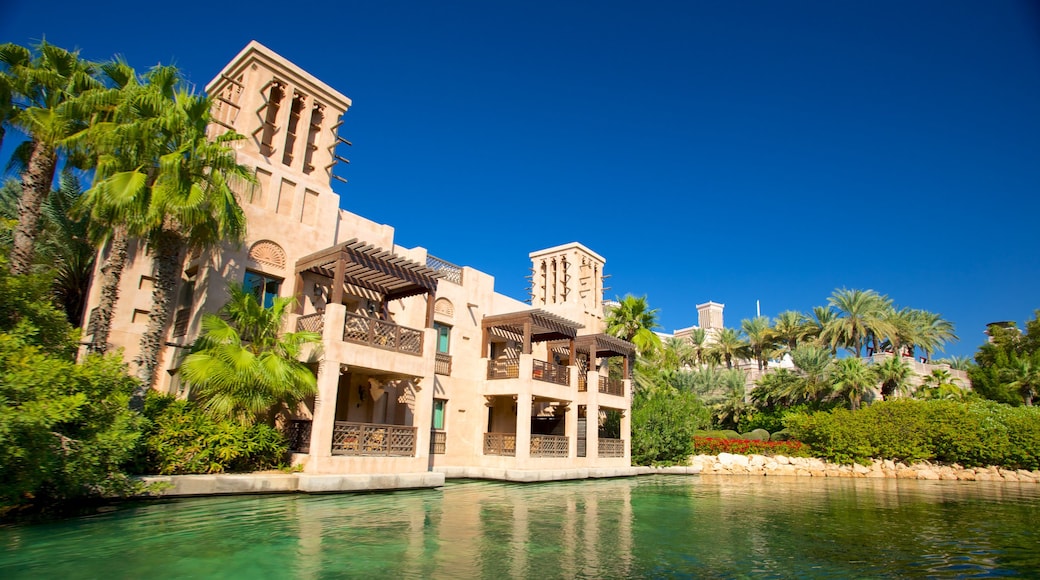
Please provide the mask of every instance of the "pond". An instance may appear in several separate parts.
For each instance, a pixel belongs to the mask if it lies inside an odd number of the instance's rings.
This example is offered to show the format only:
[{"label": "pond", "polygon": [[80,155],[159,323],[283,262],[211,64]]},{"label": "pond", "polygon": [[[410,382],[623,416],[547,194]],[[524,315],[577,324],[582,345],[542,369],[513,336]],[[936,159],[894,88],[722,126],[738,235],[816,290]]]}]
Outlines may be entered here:
[{"label": "pond", "polygon": [[1040,576],[1040,488],[1037,484],[818,478],[679,476],[656,476],[523,485],[481,481],[450,481],[444,489],[375,494],[250,496],[151,501],[122,504],[113,511],[51,523],[0,527],[0,578],[69,578],[628,578],[632,577],[785,578]]}]

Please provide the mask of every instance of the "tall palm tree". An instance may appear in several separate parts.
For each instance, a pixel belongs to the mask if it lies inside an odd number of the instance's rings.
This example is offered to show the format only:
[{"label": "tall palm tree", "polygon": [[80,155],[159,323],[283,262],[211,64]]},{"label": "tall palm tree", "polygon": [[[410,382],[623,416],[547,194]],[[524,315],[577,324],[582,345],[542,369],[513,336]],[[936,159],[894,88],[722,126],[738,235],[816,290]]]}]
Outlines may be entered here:
[{"label": "tall palm tree", "polygon": [[947,343],[957,339],[952,322],[946,320],[939,314],[926,311],[921,311],[919,319],[917,332],[918,336],[917,346],[924,350],[926,357],[930,359],[935,350],[942,350]]},{"label": "tall palm tree", "polygon": [[884,361],[875,365],[875,370],[878,379],[881,383],[881,394],[886,399],[893,396],[906,394],[909,388],[909,381],[912,371],[900,355],[894,355],[896,356],[886,357]]},{"label": "tall palm tree", "polygon": [[671,337],[662,342],[661,361],[663,367],[667,370],[674,371],[687,366],[692,366],[694,354],[693,349],[689,342],[682,338]]},{"label": "tall palm tree", "polygon": [[[0,63],[10,101],[17,108],[8,121],[31,138],[24,146],[27,162],[21,176],[22,192],[18,208],[18,223],[14,232],[9,268],[14,275],[28,273],[34,260],[34,241],[38,234],[41,206],[51,190],[58,161],[58,153],[65,139],[83,128],[86,122],[74,100],[89,91],[100,88],[102,84],[93,76],[97,68],[93,63],[79,58],[78,52],[70,52],[42,41],[36,48],[36,55],[24,47],[11,43],[0,45]],[[0,102],[10,112],[10,106]]]},{"label": "tall palm tree", "polygon": [[842,346],[856,356],[861,356],[862,348],[870,337],[889,337],[893,332],[893,328],[884,318],[891,306],[891,300],[872,290],[842,289],[834,291],[828,301],[829,305],[837,310],[839,314],[823,331],[821,337],[834,349],[838,346]]},{"label": "tall palm tree", "polygon": [[741,330],[726,328],[721,328],[717,334],[714,342],[708,349],[709,353],[718,360],[725,362],[727,369],[732,369],[734,359],[746,359],[750,357],[750,349],[747,342],[743,339]]},{"label": "tall palm tree", "polygon": [[638,297],[629,294],[618,300],[618,305],[613,307],[608,313],[605,320],[607,333],[631,342],[636,346],[639,353],[645,356],[653,352],[661,346],[661,340],[654,330],[660,327],[657,320],[658,310],[649,308],[646,296]]},{"label": "tall palm tree", "polygon": [[166,114],[174,100],[180,76],[175,67],[157,66],[139,80],[135,71],[124,62],[118,61],[102,64],[101,69],[111,88],[94,94],[91,104],[95,110],[106,112],[85,130],[70,138],[70,142],[91,152],[97,159],[93,184],[77,204],[75,211],[90,218],[90,238],[102,252],[99,301],[87,324],[86,334],[92,337],[87,347],[91,352],[103,353],[107,350],[112,318],[118,298],[120,279],[127,260],[130,238],[148,235],[146,218],[160,158],[166,151],[164,132]]},{"label": "tall palm tree", "polygon": [[[249,169],[237,163],[235,151],[228,144],[244,137],[230,131],[210,141],[207,136],[211,106],[211,98],[192,94],[181,88],[164,118],[166,129],[162,136],[165,153],[160,155],[145,221],[148,231],[146,242],[156,269],[149,322],[141,340],[138,361],[138,375],[145,389],[155,385],[159,360],[171,311],[173,294],[181,275],[182,263],[187,251],[208,249],[223,243],[239,243],[244,236],[245,218],[230,183],[250,183],[255,179]],[[134,405],[140,405],[144,392],[134,394]]]},{"label": "tall palm tree", "polygon": [[757,362],[760,372],[765,367],[766,361],[775,341],[774,335],[769,324],[769,318],[764,316],[758,316],[754,318],[742,320],[741,326],[744,334],[747,338],[748,345],[751,354]]},{"label": "tall palm tree", "polygon": [[862,359],[850,357],[834,361],[830,373],[830,377],[834,389],[838,395],[846,397],[850,404],[850,409],[854,411],[858,409],[863,398],[877,383],[877,376],[872,368],[865,364]]},{"label": "tall palm tree", "polygon": [[[834,320],[838,317],[838,313],[826,306],[817,306],[812,308],[812,317],[807,320],[807,328],[806,339],[812,339],[812,341],[822,346],[827,344],[823,337],[825,330],[832,325]],[[836,353],[836,348],[831,348],[832,355]]]},{"label": "tall palm tree", "polygon": [[751,399],[757,406],[768,409],[784,405],[788,406],[798,402],[791,398],[792,394],[799,392],[799,384],[802,379],[790,369],[780,368],[773,372],[765,374],[758,379],[756,388],[752,389],[749,395]]},{"label": "tall palm tree", "polygon": [[692,357],[692,365],[698,367],[706,363],[705,354],[707,346],[707,333],[705,329],[701,328],[694,328],[687,338],[691,347]]},{"label": "tall palm tree", "polygon": [[276,298],[272,306],[266,309],[252,293],[240,287],[232,287],[230,300],[217,315],[205,315],[202,322],[203,332],[181,364],[181,374],[206,412],[218,417],[237,419],[245,423],[251,423],[268,414],[278,405],[292,407],[305,398],[316,393],[316,377],[300,359],[309,345],[321,345],[321,335],[306,331],[280,334],[285,315],[294,302],[293,298]]},{"label": "tall palm tree", "polygon": [[931,374],[924,377],[921,387],[916,394],[919,398],[927,399],[964,400],[968,395],[968,391],[960,386],[956,384],[956,380],[951,375],[947,369],[937,368],[932,370]]}]

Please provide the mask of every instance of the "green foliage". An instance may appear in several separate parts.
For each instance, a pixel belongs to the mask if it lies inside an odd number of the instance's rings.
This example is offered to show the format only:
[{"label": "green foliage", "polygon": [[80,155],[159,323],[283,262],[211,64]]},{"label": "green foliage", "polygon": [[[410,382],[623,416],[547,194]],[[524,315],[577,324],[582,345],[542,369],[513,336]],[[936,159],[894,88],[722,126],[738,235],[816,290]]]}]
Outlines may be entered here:
[{"label": "green foliage", "polygon": [[1013,326],[1007,328],[993,325],[987,330],[990,340],[980,346],[975,355],[976,365],[969,367],[968,374],[975,392],[985,398],[1013,405],[1032,405],[1040,387],[1040,310],[1037,310],[1033,320],[1027,321],[1025,334]]},{"label": "green foliage", "polygon": [[770,433],[763,429],[755,429],[749,432],[741,434],[741,436],[743,439],[755,441],[770,441]]},{"label": "green foliage", "polygon": [[145,410],[151,417],[153,425],[146,439],[146,456],[145,472],[165,475],[253,471],[273,468],[280,464],[288,450],[284,437],[274,428],[262,424],[248,425],[232,420],[213,418],[189,401],[176,401],[168,397],[148,396]]},{"label": "green foliage", "polygon": [[839,409],[828,412],[801,413],[788,416],[786,422],[795,438],[808,444],[819,457],[842,463],[866,463],[874,458],[889,459],[910,462],[929,460],[973,466],[996,465],[1011,468],[1037,469],[1040,464],[1040,409],[1019,408],[988,402],[894,400],[877,403],[855,412]]},{"label": "green foliage", "polygon": [[632,418],[632,461],[638,465],[670,465],[686,463],[693,450],[693,438],[695,431],[709,424],[709,412],[692,393],[668,389],[650,393],[637,393],[633,401]]},{"label": "green foliage", "polygon": [[0,320],[0,510],[28,503],[40,505],[94,495],[127,493],[137,487],[121,470],[121,466],[132,458],[141,434],[141,418],[127,409],[130,395],[136,384],[117,357],[89,357],[81,364],[75,364],[70,357],[75,348],[74,334],[63,313],[47,299],[50,281],[43,275],[10,276],[5,265],[0,264],[0,302],[5,305]]},{"label": "green foliage", "polygon": [[736,439],[705,437],[694,437],[695,453],[705,455],[716,455],[724,453],[748,455],[752,454],[772,456],[781,455],[792,457],[807,457],[811,455],[810,450],[806,445],[794,440],[771,442],[767,439]]},{"label": "green foliage", "polygon": [[245,423],[251,423],[270,412],[278,405],[293,406],[305,397],[316,393],[316,378],[309,368],[299,360],[307,345],[320,345],[320,334],[309,332],[279,333],[285,313],[295,299],[277,297],[270,308],[263,307],[254,295],[240,287],[231,287],[231,300],[221,309],[220,316],[208,315],[203,318],[203,332],[181,366],[182,375],[197,396],[203,409],[216,418],[236,419]]}]

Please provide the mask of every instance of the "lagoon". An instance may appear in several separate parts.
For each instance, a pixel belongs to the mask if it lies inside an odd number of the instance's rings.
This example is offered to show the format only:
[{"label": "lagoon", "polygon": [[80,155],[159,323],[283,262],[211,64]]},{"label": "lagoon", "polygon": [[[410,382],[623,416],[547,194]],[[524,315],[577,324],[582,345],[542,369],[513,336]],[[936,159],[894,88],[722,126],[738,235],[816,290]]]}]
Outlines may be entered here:
[{"label": "lagoon", "polygon": [[448,482],[444,489],[371,494],[249,496],[132,502],[103,513],[49,523],[0,527],[0,577],[9,578],[629,578],[633,577],[788,578],[1040,576],[1040,485],[1015,483],[739,476],[653,476],[526,485],[468,480]]}]

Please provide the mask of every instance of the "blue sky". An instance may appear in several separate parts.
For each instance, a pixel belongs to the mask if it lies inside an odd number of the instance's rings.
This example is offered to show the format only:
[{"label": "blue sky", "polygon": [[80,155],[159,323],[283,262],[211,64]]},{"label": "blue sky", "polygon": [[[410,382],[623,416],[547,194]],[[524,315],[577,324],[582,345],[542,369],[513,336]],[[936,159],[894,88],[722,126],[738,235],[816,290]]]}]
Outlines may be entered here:
[{"label": "blue sky", "polygon": [[340,134],[352,141],[351,166],[337,170],[351,182],[334,185],[346,209],[396,228],[398,244],[426,246],[436,256],[494,274],[499,292],[524,299],[529,251],[577,240],[606,257],[611,295],[646,294],[667,331],[696,323],[695,304],[709,300],[725,303],[728,327],[754,315],[756,299],[766,315],[824,304],[834,288],[874,288],[899,304],[939,312],[955,323],[961,339],[946,354],[970,355],[982,341],[986,321],[1028,319],[1040,304],[1040,245],[1035,224],[1040,208],[1040,8],[1028,1],[716,2],[380,2],[121,3],[6,1],[0,9],[0,41],[27,44],[42,38],[97,60],[119,53],[140,70],[160,62],[177,64],[201,88],[250,40],[255,38],[353,99]]}]

